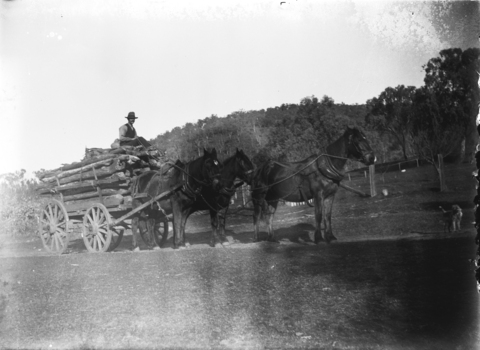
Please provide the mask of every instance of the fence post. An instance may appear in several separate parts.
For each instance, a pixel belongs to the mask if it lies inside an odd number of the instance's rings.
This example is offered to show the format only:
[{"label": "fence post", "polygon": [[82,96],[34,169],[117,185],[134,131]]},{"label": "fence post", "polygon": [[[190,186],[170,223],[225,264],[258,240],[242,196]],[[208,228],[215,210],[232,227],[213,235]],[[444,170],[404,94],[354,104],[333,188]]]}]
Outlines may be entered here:
[{"label": "fence post", "polygon": [[376,195],[375,176],[375,165],[373,164],[369,166],[370,182],[370,193],[371,197],[377,196]]},{"label": "fence post", "polygon": [[242,201],[244,207],[246,204],[245,193],[245,189],[246,185],[244,183],[241,187],[242,197]]}]

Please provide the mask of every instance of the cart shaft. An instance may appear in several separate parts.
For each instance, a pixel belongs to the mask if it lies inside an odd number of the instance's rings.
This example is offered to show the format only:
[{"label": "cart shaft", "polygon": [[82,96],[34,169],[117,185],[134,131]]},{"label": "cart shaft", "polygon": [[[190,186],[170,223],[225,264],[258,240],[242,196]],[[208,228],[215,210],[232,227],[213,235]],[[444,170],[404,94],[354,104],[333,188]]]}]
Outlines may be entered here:
[{"label": "cart shaft", "polygon": [[168,196],[179,189],[184,185],[182,184],[181,184],[168,191],[166,191],[158,195],[152,199],[136,208],[131,211],[123,216],[113,221],[110,226],[112,227],[117,225],[130,217],[134,214],[142,210],[153,203],[163,198]]}]

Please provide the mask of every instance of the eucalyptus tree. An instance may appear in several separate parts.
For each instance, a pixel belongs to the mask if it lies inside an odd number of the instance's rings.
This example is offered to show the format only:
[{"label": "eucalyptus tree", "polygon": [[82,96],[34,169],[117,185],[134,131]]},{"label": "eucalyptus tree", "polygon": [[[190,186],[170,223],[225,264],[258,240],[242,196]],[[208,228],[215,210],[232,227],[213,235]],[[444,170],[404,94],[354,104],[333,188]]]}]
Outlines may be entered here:
[{"label": "eucalyptus tree", "polygon": [[470,48],[463,51],[459,48],[452,48],[440,51],[439,56],[429,60],[427,64],[423,66],[425,73],[424,83],[428,90],[435,94],[437,101],[441,104],[441,108],[449,111],[450,117],[454,118],[453,122],[462,127],[463,131],[462,137],[456,141],[456,147],[459,148],[462,141],[465,140],[465,152],[464,161],[469,162],[473,159],[473,154],[478,136],[475,122],[478,111],[478,105],[480,94],[478,84],[478,76],[477,72],[480,72],[480,63],[479,61],[480,49],[476,48]]},{"label": "eucalyptus tree", "polygon": [[365,118],[366,125],[383,135],[387,134],[393,136],[398,142],[401,147],[404,159],[408,159],[407,149],[410,141],[409,138],[411,126],[412,110],[412,103],[415,90],[415,86],[408,86],[400,85],[394,88],[388,86],[377,98],[373,98],[367,101],[367,107],[368,113]]}]

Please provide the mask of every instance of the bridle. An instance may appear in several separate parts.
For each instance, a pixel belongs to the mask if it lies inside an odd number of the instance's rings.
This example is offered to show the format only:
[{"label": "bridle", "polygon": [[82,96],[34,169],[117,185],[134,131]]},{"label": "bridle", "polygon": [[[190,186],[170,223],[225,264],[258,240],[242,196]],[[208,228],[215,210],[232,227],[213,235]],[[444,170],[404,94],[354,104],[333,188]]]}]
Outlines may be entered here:
[{"label": "bridle", "polygon": [[[348,144],[347,149],[353,148],[356,153],[361,155],[361,157],[357,160],[366,160],[363,154],[364,154],[363,150],[358,142],[353,142],[353,136],[355,135],[351,134],[353,135],[349,135],[348,140]],[[363,135],[361,136],[364,138],[365,138]]]},{"label": "bridle", "polygon": [[245,167],[245,162],[242,158],[238,164],[239,164],[241,168],[242,176],[240,177],[242,181],[241,182],[234,185],[230,188],[224,187],[220,190],[220,193],[227,195],[231,197],[236,191],[236,189],[242,185],[246,182],[248,182],[247,179],[250,180],[249,175],[253,173],[254,169],[253,168],[249,170],[245,170],[246,166]]}]

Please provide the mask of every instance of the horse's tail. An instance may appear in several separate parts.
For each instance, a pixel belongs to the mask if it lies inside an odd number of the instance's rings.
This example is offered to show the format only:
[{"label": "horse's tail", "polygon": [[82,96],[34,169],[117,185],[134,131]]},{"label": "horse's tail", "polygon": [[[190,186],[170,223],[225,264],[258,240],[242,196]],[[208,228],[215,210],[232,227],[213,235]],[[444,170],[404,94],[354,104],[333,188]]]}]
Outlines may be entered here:
[{"label": "horse's tail", "polygon": [[301,195],[302,201],[304,201],[308,206],[313,207],[314,207],[314,205],[310,203],[308,198],[305,194],[301,187],[299,187],[300,197]]}]

